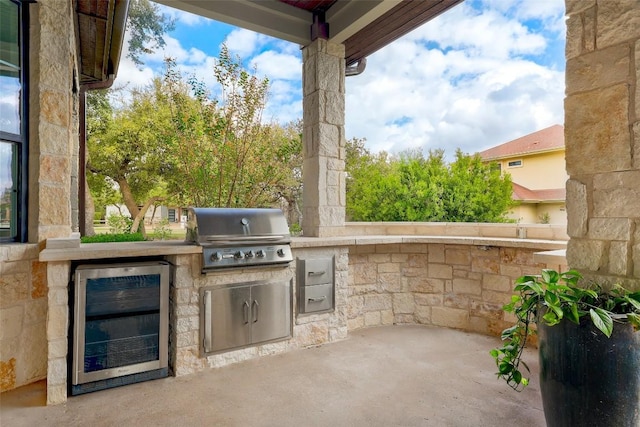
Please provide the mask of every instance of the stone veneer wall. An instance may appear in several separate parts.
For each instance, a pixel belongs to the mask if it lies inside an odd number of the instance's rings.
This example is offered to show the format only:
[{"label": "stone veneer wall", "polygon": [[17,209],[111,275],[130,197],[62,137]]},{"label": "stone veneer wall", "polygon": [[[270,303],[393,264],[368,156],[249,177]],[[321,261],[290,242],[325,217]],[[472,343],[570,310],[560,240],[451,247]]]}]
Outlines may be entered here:
[{"label": "stone veneer wall", "polygon": [[[24,3],[22,7],[29,8],[30,19],[29,38],[29,165],[28,236],[30,244],[0,244],[0,391],[8,390],[46,377],[61,377],[51,368],[61,368],[66,376],[66,365],[61,365],[66,354],[67,296],[62,291],[48,288],[47,276],[51,266],[38,262],[39,243],[50,237],[68,237],[72,230],[72,202],[76,193],[78,142],[78,100],[76,74],[76,42],[73,17],[73,1],[41,0],[33,4]],[[60,354],[61,350],[47,351],[47,335],[50,342],[60,343],[64,340],[64,354]],[[47,298],[54,298],[53,305],[66,307],[58,313],[47,313]],[[50,324],[60,324],[55,330],[47,329],[47,316],[63,316]],[[59,355],[53,366],[47,360],[47,354]],[[66,280],[55,285],[66,287]]]},{"label": "stone veneer wall", "polygon": [[337,235],[343,227],[345,218],[346,197],[345,188],[345,135],[344,131],[345,115],[345,45],[332,43],[322,39],[317,39],[303,49],[303,159],[304,201],[303,229],[305,236],[313,237]]},{"label": "stone veneer wall", "polygon": [[46,331],[47,297],[46,264],[38,261],[38,246],[34,244],[8,245],[0,246],[0,392],[8,390],[45,378],[47,371],[47,340]]},{"label": "stone veneer wall", "polygon": [[566,164],[570,179],[567,183],[568,232],[570,239],[567,250],[568,264],[582,271],[586,276],[603,281],[619,281],[634,289],[640,289],[640,14],[640,3],[636,0],[566,0],[567,19],[565,126]]},{"label": "stone veneer wall", "polygon": [[[175,277],[170,294],[170,365],[174,370],[174,375],[180,376],[266,355],[281,353],[293,349],[319,345],[346,338],[347,334],[346,308],[347,302],[347,282],[348,256],[346,247],[341,249],[301,249],[294,252],[296,258],[321,258],[335,256],[336,288],[336,311],[327,313],[297,316],[296,295],[295,261],[289,268],[232,270],[210,273],[204,275],[200,274],[200,255],[187,255],[173,256],[168,258],[175,266]],[[263,280],[272,281],[287,280],[293,277],[293,337],[289,340],[263,344],[204,357],[200,356],[199,335],[200,318],[199,291],[201,287],[223,285]]]},{"label": "stone veneer wall", "polygon": [[349,331],[365,327],[396,324],[425,324],[459,329],[492,335],[500,335],[501,331],[512,324],[512,319],[502,311],[501,307],[508,302],[512,293],[514,280],[523,274],[537,274],[547,265],[534,262],[533,253],[539,250],[520,248],[447,244],[386,244],[350,247],[349,266],[348,327]]}]

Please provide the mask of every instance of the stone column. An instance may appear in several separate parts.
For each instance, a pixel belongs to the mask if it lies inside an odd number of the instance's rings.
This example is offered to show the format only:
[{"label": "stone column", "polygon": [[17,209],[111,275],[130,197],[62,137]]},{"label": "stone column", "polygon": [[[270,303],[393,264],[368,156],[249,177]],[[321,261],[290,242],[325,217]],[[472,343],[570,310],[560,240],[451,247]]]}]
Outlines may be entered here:
[{"label": "stone column", "polygon": [[303,186],[303,232],[305,236],[315,237],[337,235],[344,226],[345,214],[345,146],[344,127],[345,105],[345,67],[344,58],[345,52],[343,44],[334,44],[322,39],[317,39],[303,49],[303,106],[304,116],[303,145]]},{"label": "stone column", "polygon": [[619,282],[640,290],[640,86],[640,3],[636,0],[566,0],[567,23],[565,124],[566,166],[570,178],[567,184],[568,233],[571,238],[567,250],[567,260],[570,267],[580,270],[587,277],[602,281]]},{"label": "stone column", "polygon": [[30,14],[29,63],[30,68],[29,123],[29,165],[28,238],[30,242],[40,242],[48,238],[70,236],[72,220],[72,182],[77,171],[73,164],[77,161],[78,139],[77,112],[77,93],[74,82],[76,66],[74,53],[75,42],[73,1],[44,0],[24,7],[29,7]]}]

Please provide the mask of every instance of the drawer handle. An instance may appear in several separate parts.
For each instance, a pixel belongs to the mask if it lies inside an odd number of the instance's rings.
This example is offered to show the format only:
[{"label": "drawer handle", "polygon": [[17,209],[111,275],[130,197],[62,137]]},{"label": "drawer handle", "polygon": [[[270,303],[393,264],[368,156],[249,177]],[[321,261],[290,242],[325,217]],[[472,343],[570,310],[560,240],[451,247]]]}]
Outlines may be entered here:
[{"label": "drawer handle", "polygon": [[312,298],[308,298],[308,302],[321,302],[325,300],[326,298],[326,296],[322,296],[320,297]]},{"label": "drawer handle", "polygon": [[320,276],[326,273],[324,272],[326,271],[315,272],[311,271],[307,274],[310,276]]}]

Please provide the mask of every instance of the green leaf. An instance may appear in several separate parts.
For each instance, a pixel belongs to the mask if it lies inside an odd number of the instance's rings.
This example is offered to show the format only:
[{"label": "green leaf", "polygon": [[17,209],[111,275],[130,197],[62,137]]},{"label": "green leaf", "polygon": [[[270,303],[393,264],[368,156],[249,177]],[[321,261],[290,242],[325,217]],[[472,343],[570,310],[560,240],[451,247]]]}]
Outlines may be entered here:
[{"label": "green leaf", "polygon": [[598,308],[593,308],[589,310],[591,318],[594,325],[608,337],[610,337],[613,329],[613,321],[611,317],[608,312],[602,309]]},{"label": "green leaf", "polygon": [[635,331],[639,331],[640,329],[640,314],[631,313],[627,315],[627,318],[632,325]]},{"label": "green leaf", "polygon": [[557,283],[559,279],[560,276],[558,272],[550,269],[543,269],[541,274],[543,279],[546,283]]}]

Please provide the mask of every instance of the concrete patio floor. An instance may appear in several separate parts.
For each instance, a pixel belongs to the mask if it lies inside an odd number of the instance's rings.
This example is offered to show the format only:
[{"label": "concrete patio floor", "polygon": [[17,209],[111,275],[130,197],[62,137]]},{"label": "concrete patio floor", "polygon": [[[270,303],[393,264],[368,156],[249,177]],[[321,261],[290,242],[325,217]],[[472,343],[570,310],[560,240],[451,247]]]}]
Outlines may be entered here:
[{"label": "concrete patio floor", "polygon": [[494,427],[518,425],[532,427],[545,425],[539,389],[537,357],[534,350],[527,350],[527,360],[532,372],[532,384],[520,394],[495,377],[495,364],[487,352],[500,343],[499,339],[455,330],[421,326],[389,326],[353,331],[347,340],[310,349],[298,350],[177,378],[173,377],[121,387],[69,398],[67,404],[45,407],[44,381],[0,394],[0,426],[171,426],[332,426],[473,426]]}]

